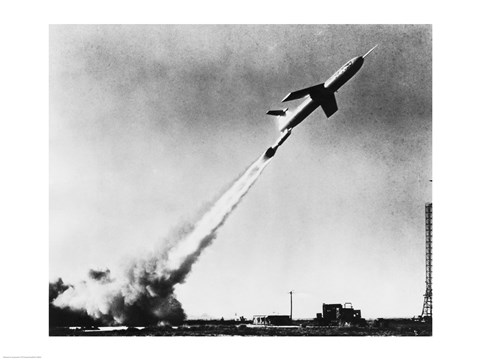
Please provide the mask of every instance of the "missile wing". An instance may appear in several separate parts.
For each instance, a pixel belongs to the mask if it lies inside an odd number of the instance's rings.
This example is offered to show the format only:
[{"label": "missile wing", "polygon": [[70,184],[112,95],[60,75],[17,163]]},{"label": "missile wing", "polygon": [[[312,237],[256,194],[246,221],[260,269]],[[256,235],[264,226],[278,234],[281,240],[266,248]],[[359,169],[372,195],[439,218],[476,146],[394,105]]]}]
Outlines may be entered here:
[{"label": "missile wing", "polygon": [[338,109],[335,97],[333,92],[329,91],[324,87],[324,83],[313,86],[295,91],[288,94],[282,101],[283,102],[295,100],[303,98],[308,96],[318,104],[321,106],[327,117],[332,116]]}]

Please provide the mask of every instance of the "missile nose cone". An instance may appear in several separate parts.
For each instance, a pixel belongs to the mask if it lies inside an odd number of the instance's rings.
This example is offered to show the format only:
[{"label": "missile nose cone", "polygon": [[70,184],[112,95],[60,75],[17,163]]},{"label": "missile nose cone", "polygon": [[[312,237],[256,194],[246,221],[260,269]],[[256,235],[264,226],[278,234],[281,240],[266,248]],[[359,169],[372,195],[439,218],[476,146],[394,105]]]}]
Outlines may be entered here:
[{"label": "missile nose cone", "polygon": [[367,55],[369,55],[378,45],[377,43],[373,48],[369,50],[366,54],[361,57],[364,59],[365,59]]}]

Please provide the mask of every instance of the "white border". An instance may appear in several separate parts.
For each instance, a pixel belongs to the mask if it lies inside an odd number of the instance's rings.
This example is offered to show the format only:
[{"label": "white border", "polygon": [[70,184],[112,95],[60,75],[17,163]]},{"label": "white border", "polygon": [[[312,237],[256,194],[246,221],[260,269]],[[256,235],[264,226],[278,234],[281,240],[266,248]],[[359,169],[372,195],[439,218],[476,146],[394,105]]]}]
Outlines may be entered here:
[{"label": "white border", "polygon": [[[1,35],[2,105],[1,130],[2,178],[1,211],[2,227],[1,356],[19,356],[38,355],[45,359],[122,358],[137,358],[170,356],[200,358],[284,358],[317,357],[383,359],[430,358],[472,358],[477,333],[476,304],[478,289],[475,280],[478,251],[476,228],[478,194],[478,113],[474,107],[479,101],[478,81],[477,10],[466,1],[449,2],[449,7],[433,1],[347,1],[331,2],[309,1],[298,2],[249,0],[240,2],[212,1],[182,1],[177,3],[153,1],[84,1],[78,2],[56,1],[11,3],[2,7]],[[421,23],[433,23],[434,115],[434,294],[434,337],[427,338],[49,338],[47,325],[48,239],[48,27],[50,23]]]}]

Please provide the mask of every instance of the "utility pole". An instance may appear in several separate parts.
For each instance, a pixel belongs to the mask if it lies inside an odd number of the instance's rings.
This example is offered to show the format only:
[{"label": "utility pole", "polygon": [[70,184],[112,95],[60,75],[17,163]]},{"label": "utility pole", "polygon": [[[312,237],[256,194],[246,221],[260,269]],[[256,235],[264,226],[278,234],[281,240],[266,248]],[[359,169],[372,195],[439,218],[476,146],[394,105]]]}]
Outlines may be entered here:
[{"label": "utility pole", "polygon": [[293,320],[292,313],[293,315],[293,290],[289,292],[290,296],[290,319]]}]

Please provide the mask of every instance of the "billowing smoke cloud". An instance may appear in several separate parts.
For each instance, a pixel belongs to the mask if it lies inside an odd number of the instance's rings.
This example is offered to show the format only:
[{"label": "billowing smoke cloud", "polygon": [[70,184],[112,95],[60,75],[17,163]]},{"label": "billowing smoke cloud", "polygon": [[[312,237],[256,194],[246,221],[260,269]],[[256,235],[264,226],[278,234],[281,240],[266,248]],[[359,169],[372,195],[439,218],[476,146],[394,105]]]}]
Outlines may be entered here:
[{"label": "billowing smoke cloud", "polygon": [[110,280],[110,271],[111,270],[107,269],[104,271],[91,269],[89,272],[89,277],[95,280],[105,282],[109,282]]},{"label": "billowing smoke cloud", "polygon": [[60,308],[53,305],[52,301],[69,288],[71,285],[64,284],[63,280],[59,278],[54,282],[49,284],[49,327],[70,326],[84,326],[88,327],[101,325],[103,323],[99,320],[96,320],[89,316],[85,310],[74,310],[67,307],[64,308]]},{"label": "billowing smoke cloud", "polygon": [[56,307],[87,315],[106,324],[151,325],[166,322],[173,324],[181,323],[186,317],[180,302],[175,298],[174,289],[177,284],[184,282],[192,267],[204,249],[212,243],[218,230],[258,178],[271,159],[261,155],[223,194],[200,218],[194,225],[186,224],[174,232],[161,244],[161,248],[154,254],[145,259],[132,260],[120,276],[114,277],[109,270],[90,270],[88,279],[74,286],[67,286],[62,283],[54,285],[60,295],[54,297],[52,304]]}]

